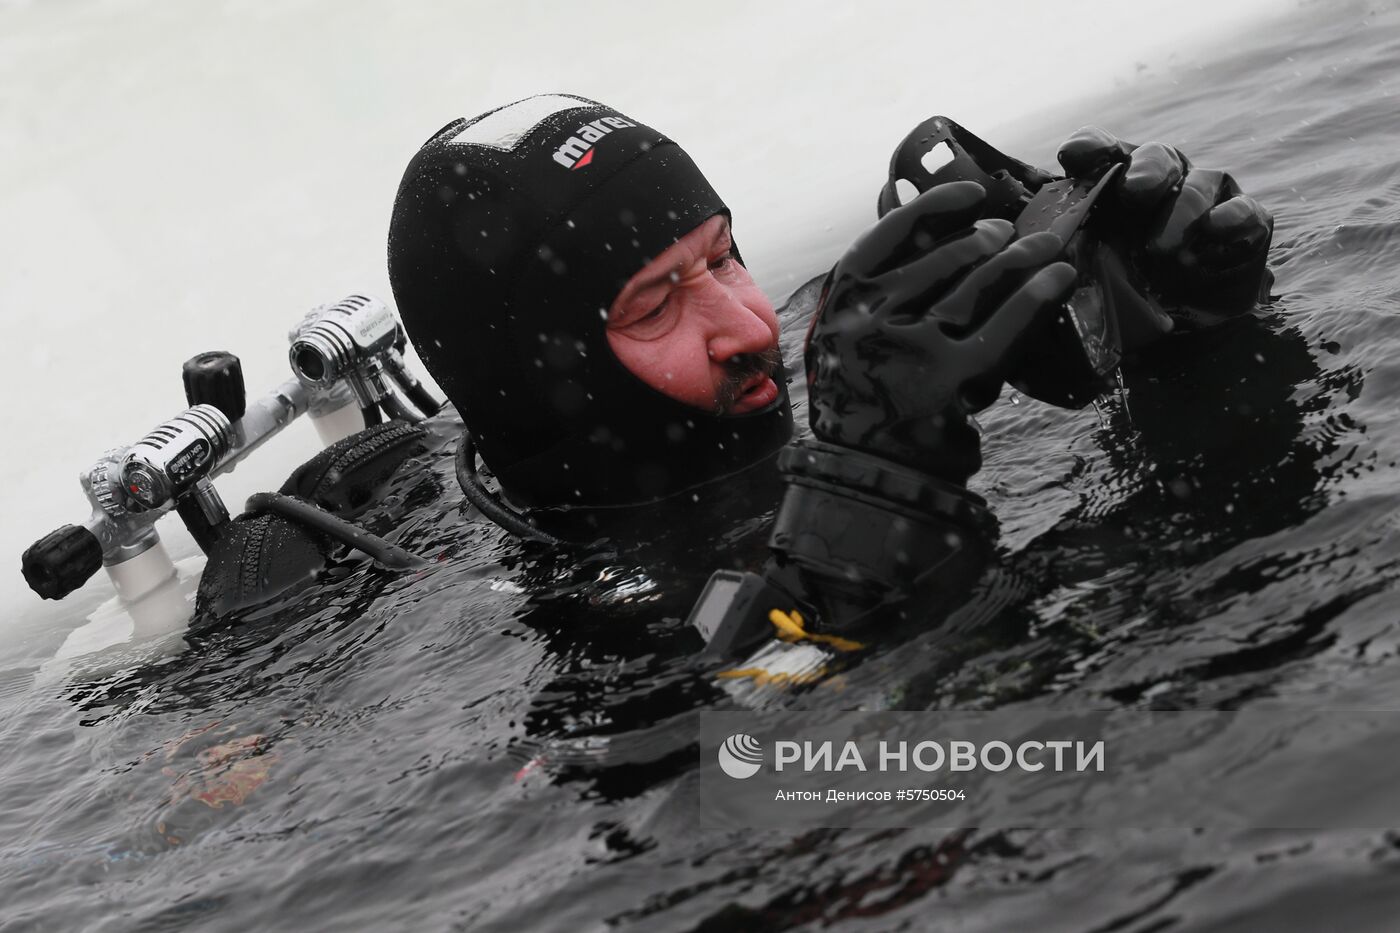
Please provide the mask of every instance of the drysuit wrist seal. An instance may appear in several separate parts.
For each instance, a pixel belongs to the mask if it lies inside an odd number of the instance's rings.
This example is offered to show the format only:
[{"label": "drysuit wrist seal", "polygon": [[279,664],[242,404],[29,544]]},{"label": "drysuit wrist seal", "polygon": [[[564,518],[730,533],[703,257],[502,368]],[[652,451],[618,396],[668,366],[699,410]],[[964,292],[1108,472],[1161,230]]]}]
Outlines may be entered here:
[{"label": "drysuit wrist seal", "polygon": [[905,466],[857,450],[815,441],[800,441],[783,450],[778,463],[788,485],[768,543],[781,562],[795,565],[809,581],[817,580],[829,609],[833,601],[855,607],[920,589],[949,564],[961,565],[963,557],[981,557],[995,534],[995,522],[984,501],[966,489]]}]

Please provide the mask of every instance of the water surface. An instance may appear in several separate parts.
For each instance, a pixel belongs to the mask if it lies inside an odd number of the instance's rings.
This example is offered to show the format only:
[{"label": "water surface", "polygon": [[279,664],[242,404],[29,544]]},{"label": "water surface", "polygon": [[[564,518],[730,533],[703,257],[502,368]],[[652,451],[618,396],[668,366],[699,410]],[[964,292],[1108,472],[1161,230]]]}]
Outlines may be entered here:
[{"label": "water surface", "polygon": [[[17,929],[450,928],[516,930],[1051,930],[1076,931],[1392,929],[1399,904],[1400,837],[1393,832],[834,831],[762,836],[700,832],[693,806],[695,713],[726,703],[679,620],[702,569],[744,558],[761,538],[771,505],[657,550],[644,565],[617,553],[574,567],[465,519],[452,473],[449,423],[438,447],[402,475],[370,523],[408,548],[442,558],[433,571],[405,578],[350,561],[308,591],[231,625],[196,628],[184,653],[156,658],[139,650],[109,674],[35,668],[36,643],[0,671],[0,896],[5,924]],[[777,701],[810,707],[998,708],[1021,703],[1223,710],[1267,703],[1393,709],[1399,697],[1400,335],[1400,124],[1395,120],[1400,13],[1390,4],[1304,9],[1211,65],[1126,85],[1121,93],[1023,121],[1005,144],[1046,164],[1059,138],[1091,119],[1134,139],[1164,138],[1209,166],[1226,166],[1277,215],[1274,299],[1251,318],[1172,344],[1126,371],[1127,404],[1071,413],[1006,400],[985,417],[987,466],[974,482],[1002,519],[1003,568],[958,620],[877,651],[840,681]],[[71,629],[101,598],[86,591],[63,609]],[[804,322],[795,310],[784,321],[785,350],[794,359]]]}]

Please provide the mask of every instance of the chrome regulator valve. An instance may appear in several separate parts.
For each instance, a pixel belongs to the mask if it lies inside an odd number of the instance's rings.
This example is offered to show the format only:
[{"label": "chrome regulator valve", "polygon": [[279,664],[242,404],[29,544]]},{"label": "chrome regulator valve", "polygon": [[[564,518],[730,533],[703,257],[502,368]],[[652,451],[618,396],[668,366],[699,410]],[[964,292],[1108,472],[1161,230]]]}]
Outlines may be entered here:
[{"label": "chrome regulator valve", "polygon": [[232,426],[226,415],[213,405],[199,404],[156,427],[127,451],[120,468],[121,488],[134,512],[159,509],[198,489],[202,481],[206,481],[213,468],[231,449]]},{"label": "chrome regulator valve", "polygon": [[[350,387],[367,425],[380,422],[380,406],[392,417],[415,422],[438,411],[442,404],[432,397],[407,370],[400,352],[406,344],[405,336],[393,313],[382,300],[362,295],[352,295],[335,304],[314,309],[290,334],[289,360],[295,376],[310,390],[327,390],[342,380]],[[409,409],[396,395],[388,379],[396,382],[422,414]]]}]

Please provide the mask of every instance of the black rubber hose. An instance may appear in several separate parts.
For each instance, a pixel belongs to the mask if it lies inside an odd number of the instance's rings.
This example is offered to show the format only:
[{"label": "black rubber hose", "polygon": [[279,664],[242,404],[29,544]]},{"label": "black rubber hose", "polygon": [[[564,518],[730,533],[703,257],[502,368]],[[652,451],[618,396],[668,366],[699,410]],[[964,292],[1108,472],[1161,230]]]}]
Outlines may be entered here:
[{"label": "black rubber hose", "polygon": [[367,406],[362,406],[360,410],[363,422],[366,428],[376,426],[383,423],[383,417],[378,405],[369,405]]},{"label": "black rubber hose", "polygon": [[407,369],[400,367],[390,367],[390,373],[395,382],[400,386],[414,407],[423,413],[425,418],[434,417],[441,409],[444,403],[436,399]]},{"label": "black rubber hose", "polygon": [[443,406],[443,402],[439,400],[418,381],[414,381],[410,384],[404,386],[405,391],[413,405],[421,411],[425,417],[431,417],[439,413]]},{"label": "black rubber hose", "polygon": [[429,567],[430,563],[389,542],[304,501],[276,493],[257,493],[247,500],[246,509],[253,512],[262,511],[274,512],[327,535],[333,539],[363,552],[387,568],[399,570],[414,570]]},{"label": "black rubber hose", "polygon": [[198,547],[207,555],[225,530],[223,525],[211,525],[194,495],[185,495],[176,500],[176,510]]},{"label": "black rubber hose", "polygon": [[412,424],[423,421],[423,417],[406,406],[391,390],[387,395],[382,398],[379,403],[391,419],[397,419]]},{"label": "black rubber hose", "polygon": [[528,523],[525,519],[502,504],[481,483],[475,467],[475,448],[469,432],[464,431],[459,442],[455,460],[457,479],[467,499],[491,521],[506,530],[522,538],[559,547],[563,542]]}]

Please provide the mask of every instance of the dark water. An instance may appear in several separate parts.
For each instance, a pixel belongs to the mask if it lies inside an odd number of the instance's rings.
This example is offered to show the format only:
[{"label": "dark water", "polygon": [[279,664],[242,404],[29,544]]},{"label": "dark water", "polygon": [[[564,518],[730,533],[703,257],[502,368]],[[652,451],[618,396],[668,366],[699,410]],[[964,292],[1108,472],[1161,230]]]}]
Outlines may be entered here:
[{"label": "dark water", "polygon": [[[719,835],[698,830],[693,798],[695,711],[727,703],[678,620],[703,571],[751,556],[771,512],[715,525],[736,503],[705,503],[652,518],[683,529],[645,561],[604,554],[576,569],[464,519],[446,441],[402,477],[372,523],[415,552],[442,556],[432,572],[403,578],[350,562],[298,598],[230,625],[192,631],[189,652],[153,663],[136,656],[118,674],[37,681],[25,670],[0,675],[0,918],[7,929],[201,929],[794,930],[1390,930],[1400,925],[1400,833],[927,831]],[[1003,569],[955,622],[882,649],[832,684],[768,701],[809,708],[1000,706],[1048,702],[1138,708],[1235,708],[1268,701],[1323,707],[1394,708],[1400,696],[1400,321],[1400,10],[1378,4],[1304,8],[1288,27],[1246,39],[1237,57],[1170,82],[1137,86],[1037,130],[1042,163],[1067,131],[1092,118],[1133,139],[1166,138],[1206,165],[1225,166],[1277,214],[1275,299],[1255,317],[1172,345],[1125,373],[1129,401],[1073,414],[1008,399],[985,417],[987,467],[975,482],[1002,518]],[[791,358],[804,322],[785,319],[785,346]]]}]

